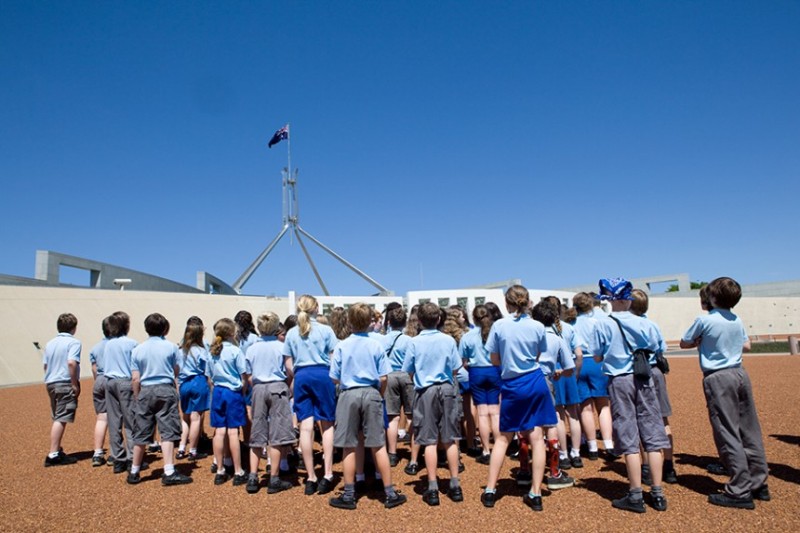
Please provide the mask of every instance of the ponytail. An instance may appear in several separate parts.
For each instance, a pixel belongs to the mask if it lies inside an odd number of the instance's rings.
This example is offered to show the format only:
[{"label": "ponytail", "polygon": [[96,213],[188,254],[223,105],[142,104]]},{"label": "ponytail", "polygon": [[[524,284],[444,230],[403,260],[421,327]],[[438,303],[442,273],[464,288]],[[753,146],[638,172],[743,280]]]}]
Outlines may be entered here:
[{"label": "ponytail", "polygon": [[317,300],[312,295],[303,295],[298,299],[297,306],[298,313],[297,316],[297,322],[301,338],[306,338],[310,333],[312,326],[311,318],[318,308]]},{"label": "ponytail", "polygon": [[230,319],[224,318],[217,321],[214,325],[215,338],[209,350],[212,355],[219,356],[223,347],[223,342],[235,342],[234,337],[236,333],[236,324]]}]

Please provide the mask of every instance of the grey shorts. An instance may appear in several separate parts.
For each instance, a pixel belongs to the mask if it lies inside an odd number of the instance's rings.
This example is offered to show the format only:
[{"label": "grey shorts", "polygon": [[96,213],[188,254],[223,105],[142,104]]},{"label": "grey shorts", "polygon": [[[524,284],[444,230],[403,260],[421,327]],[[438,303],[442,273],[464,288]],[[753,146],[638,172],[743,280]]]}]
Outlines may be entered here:
[{"label": "grey shorts", "polygon": [[96,414],[103,414],[107,413],[106,396],[106,386],[108,379],[103,375],[98,375],[94,383],[92,391],[92,397],[94,408]]},{"label": "grey shorts", "polygon": [[407,417],[411,418],[414,398],[414,387],[410,375],[406,372],[399,371],[388,374],[387,383],[387,387],[385,393],[386,410],[388,416],[399,416],[402,408]]},{"label": "grey shorts", "polygon": [[416,443],[422,446],[434,445],[440,442],[448,444],[460,439],[460,427],[458,414],[459,402],[457,391],[453,384],[447,382],[429,386],[416,392],[413,409],[413,426]]},{"label": "grey shorts", "polygon": [[133,404],[133,443],[137,445],[151,444],[156,424],[162,441],[179,441],[181,436],[181,422],[179,408],[179,397],[175,386],[171,384],[161,384],[157,385],[143,386]]},{"label": "grey shorts", "polygon": [[359,433],[363,433],[365,448],[379,448],[385,446],[386,438],[383,411],[383,400],[378,390],[372,387],[360,387],[341,391],[336,408],[336,418],[334,428],[334,446],[341,448],[356,448],[359,444]]},{"label": "grey shorts", "polygon": [[660,407],[662,417],[666,418],[672,416],[672,409],[665,378],[661,370],[654,366],[652,368],[652,378],[654,383],[656,394]]},{"label": "grey shorts", "polygon": [[653,452],[668,448],[670,444],[666,433],[652,378],[645,380],[636,378],[631,374],[619,376],[614,376],[609,379],[609,389],[613,426],[613,437],[616,453],[625,455],[630,454],[638,454],[640,450],[640,440],[646,452]]},{"label": "grey shorts", "polygon": [[70,382],[47,383],[46,388],[50,399],[51,415],[53,421],[65,423],[73,423],[78,403],[78,399],[76,398]]},{"label": "grey shorts", "polygon": [[252,391],[252,425],[249,444],[250,448],[262,448],[268,445],[273,446],[293,445],[296,441],[292,420],[292,412],[290,402],[290,393],[288,385],[282,381],[255,384]]}]

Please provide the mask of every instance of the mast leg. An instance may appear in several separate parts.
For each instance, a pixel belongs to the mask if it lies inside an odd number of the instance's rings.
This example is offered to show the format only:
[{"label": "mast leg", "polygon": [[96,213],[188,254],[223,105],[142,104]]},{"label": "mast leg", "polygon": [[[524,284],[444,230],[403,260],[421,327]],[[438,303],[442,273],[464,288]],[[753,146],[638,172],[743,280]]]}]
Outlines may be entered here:
[{"label": "mast leg", "polygon": [[235,282],[232,287],[237,293],[241,293],[241,290],[253,274],[263,262],[272,250],[286,233],[289,229],[289,225],[285,224],[282,229],[269,245],[266,247],[256,259]]},{"label": "mast leg", "polygon": [[305,256],[310,265],[317,280],[325,295],[328,296],[330,295],[307,249],[298,232],[298,227],[294,225],[294,232]]}]

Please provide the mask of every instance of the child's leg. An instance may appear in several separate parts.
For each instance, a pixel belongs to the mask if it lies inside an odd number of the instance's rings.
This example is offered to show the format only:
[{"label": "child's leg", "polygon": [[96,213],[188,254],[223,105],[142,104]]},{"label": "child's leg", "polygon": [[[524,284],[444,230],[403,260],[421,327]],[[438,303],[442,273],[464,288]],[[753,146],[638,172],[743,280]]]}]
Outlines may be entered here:
[{"label": "child's leg", "polygon": [[607,451],[611,451],[613,444],[613,439],[612,418],[609,398],[595,398],[595,404],[597,409],[601,435],[604,442],[604,446]]},{"label": "child's leg", "polygon": [[477,405],[478,421],[478,430],[483,450],[483,454],[490,454],[490,448],[491,420],[489,410],[489,405],[485,404]]},{"label": "child's leg", "polygon": [[[258,470],[260,463],[261,456],[261,452],[258,448],[254,447],[249,447],[249,468],[250,474],[257,475]],[[270,448],[270,462],[273,464],[271,472],[273,474],[277,474],[277,468],[276,463],[272,462],[271,458],[272,456],[272,448]],[[280,455],[280,452],[277,453]]]},{"label": "child's leg", "polygon": [[[637,488],[640,492],[642,487],[641,470],[642,461],[639,453],[624,454],[627,471],[627,475],[629,480],[629,487],[632,491]],[[648,458],[651,462],[651,473],[655,486],[655,466],[652,462],[653,457],[648,454]],[[660,457],[661,457],[660,452],[656,452],[660,458],[656,460],[660,463],[658,468],[660,473],[661,466]],[[659,473],[659,480],[658,485],[660,485],[660,478],[661,474]]]},{"label": "child's leg", "polygon": [[397,453],[397,448],[398,432],[400,420],[400,417],[396,415],[389,417],[389,422],[387,430],[387,443],[388,453],[395,454]]},{"label": "child's leg", "polygon": [[557,412],[558,418],[557,435],[559,447],[559,451],[563,456],[568,449],[567,434],[566,428],[569,421],[564,406],[557,406]]},{"label": "child's leg", "polygon": [[537,427],[527,434],[527,440],[531,443],[532,453],[532,482],[531,493],[535,495],[541,495],[541,487],[545,470],[546,458],[546,447],[543,438],[543,432],[541,427]]},{"label": "child's leg", "polygon": [[380,448],[372,448],[373,459],[377,470],[381,477],[384,487],[390,487],[392,484],[392,474],[388,454],[386,447],[382,447]]},{"label": "child's leg", "polygon": [[580,449],[581,431],[581,424],[578,405],[571,405],[566,407],[566,413],[569,421],[570,433],[570,438],[572,450],[578,451]]},{"label": "child's leg", "polygon": [[427,473],[429,483],[429,487],[433,483],[437,483],[437,474],[438,452],[436,444],[424,446],[424,456]]},{"label": "child's leg", "polygon": [[223,463],[225,451],[226,435],[226,428],[214,428],[213,443],[214,462],[218,467],[218,472],[223,472]]},{"label": "child's leg", "polygon": [[320,423],[322,430],[322,440],[324,469],[324,477],[331,480],[333,476],[333,447],[334,431],[333,422],[321,421]]},{"label": "child's leg", "polygon": [[500,417],[500,404],[494,405],[489,405],[489,412],[492,431],[495,438],[500,435],[499,423]]},{"label": "child's leg", "polygon": [[239,438],[239,428],[227,428],[226,431],[227,435],[227,439],[234,468],[234,473],[239,474],[243,473],[241,458],[241,450]]},{"label": "child's leg", "polygon": [[497,434],[491,454],[488,477],[486,486],[486,490],[491,492],[495,490],[500,471],[504,461],[507,448],[512,437],[512,433],[501,432]]},{"label": "child's leg", "polygon": [[196,452],[198,446],[200,434],[202,427],[202,413],[192,412],[189,416],[190,424],[189,422],[188,443],[190,452]]},{"label": "child's leg", "polygon": [[661,450],[646,453],[652,479],[652,487],[662,487],[663,471],[663,464],[664,458]]},{"label": "child's leg", "polygon": [[102,450],[104,447],[108,423],[107,413],[100,413],[96,415],[96,421],[94,433],[94,450]]},{"label": "child's leg", "polygon": [[186,413],[181,413],[181,438],[179,444],[179,451],[185,451],[189,438],[190,426],[190,414]]},{"label": "child's leg", "polygon": [[451,479],[458,479],[459,475],[459,455],[460,457],[459,449],[457,440],[450,443],[451,444],[446,445],[446,455]]},{"label": "child's leg", "polygon": [[[281,460],[284,453],[288,453],[289,446],[269,446],[269,458],[272,465],[271,469],[270,478],[271,480],[279,477]],[[251,464],[251,472],[258,472],[254,470]],[[251,460],[252,462],[252,455]]]},{"label": "child's leg", "polygon": [[[547,441],[546,448],[546,461],[550,476],[556,477],[560,473],[559,464],[559,428],[557,427],[548,427],[546,430],[546,437]],[[564,434],[564,440],[566,440],[566,436]]]},{"label": "child's leg", "polygon": [[317,477],[314,470],[313,453],[313,445],[314,423],[313,417],[308,417],[300,422],[300,438],[299,440],[304,464],[306,468],[307,476],[307,481],[317,481]]},{"label": "child's leg", "polygon": [[168,475],[174,471],[174,457],[175,445],[174,441],[162,440],[160,443],[162,451],[162,455],[164,459],[164,472]]},{"label": "child's leg", "polygon": [[359,432],[358,439],[358,446],[354,448],[355,452],[356,470],[356,476],[363,480],[365,464],[365,455],[364,440],[364,436],[363,432]]},{"label": "child's leg", "polygon": [[664,456],[664,460],[672,462],[673,460],[673,437],[669,423],[668,417],[664,417],[663,420],[665,428],[666,433],[670,444],[669,448],[663,450]]},{"label": "child's leg", "polygon": [[50,439],[50,453],[57,453],[61,446],[61,441],[66,427],[66,423],[62,422],[54,421],[51,426]]},{"label": "child's leg", "polygon": [[475,418],[473,413],[472,394],[467,392],[462,395],[462,405],[465,428],[464,439],[465,439],[467,448],[472,448],[474,445],[474,438],[476,434],[476,427]]},{"label": "child's leg", "polygon": [[145,453],[145,445],[134,444],[133,449],[133,455],[131,469],[131,473],[136,473],[140,468],[142,464]]},{"label": "child's leg", "polygon": [[581,423],[586,437],[589,452],[597,452],[596,431],[594,408],[593,400],[591,398],[581,403],[581,411],[580,415],[581,419]]}]

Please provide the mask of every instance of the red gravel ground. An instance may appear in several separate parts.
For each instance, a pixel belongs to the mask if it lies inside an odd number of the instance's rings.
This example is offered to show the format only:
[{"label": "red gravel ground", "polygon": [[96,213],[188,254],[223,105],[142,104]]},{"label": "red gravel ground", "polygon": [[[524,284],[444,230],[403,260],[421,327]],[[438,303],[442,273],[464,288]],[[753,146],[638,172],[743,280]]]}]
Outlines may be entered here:
[{"label": "red gravel ground", "polygon": [[522,504],[521,494],[508,474],[518,463],[507,459],[499,487],[500,497],[494,509],[484,509],[478,500],[488,469],[465,456],[466,470],[462,478],[466,500],[458,505],[443,497],[439,508],[427,507],[420,498],[424,475],[413,479],[402,472],[405,460],[394,470],[396,484],[411,500],[404,506],[386,511],[377,495],[363,497],[356,512],[329,508],[326,496],[305,497],[300,486],[280,494],[268,495],[263,488],[257,495],[248,495],[242,487],[214,486],[208,458],[194,466],[180,461],[179,469],[194,476],[193,485],[163,488],[158,480],[163,464],[160,456],[148,456],[152,463],[139,486],[127,486],[124,475],[113,475],[109,467],[91,468],[93,414],[90,397],[91,383],[85,381],[76,423],[68,426],[63,445],[67,452],[81,459],[78,464],[44,469],[43,463],[48,447],[50,425],[48,399],[43,385],[0,389],[0,531],[80,531],[168,529],[174,531],[250,530],[299,531],[531,531],[657,531],[661,530],[724,531],[800,531],[800,438],[798,392],[800,381],[800,356],[750,356],[745,361],[754,386],[770,469],[771,502],[758,502],[755,511],[719,508],[707,504],[707,495],[721,488],[725,478],[705,473],[705,465],[716,458],[701,387],[701,375],[695,358],[673,359],[668,382],[675,413],[671,421],[675,437],[679,484],[665,486],[670,510],[639,515],[612,509],[610,499],[623,495],[627,487],[623,462],[585,461],[586,468],[570,471],[578,480],[578,486],[544,496],[545,512],[536,514]]}]

